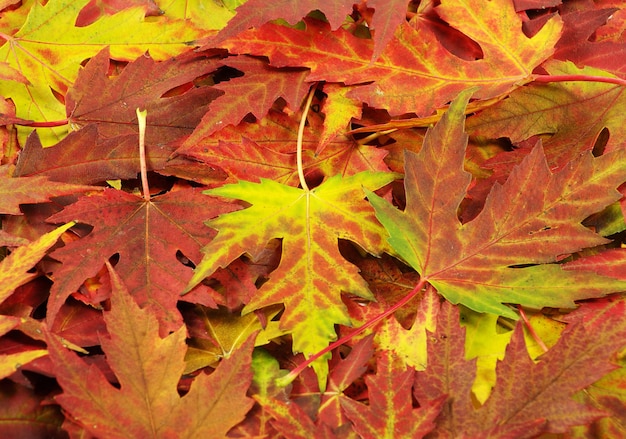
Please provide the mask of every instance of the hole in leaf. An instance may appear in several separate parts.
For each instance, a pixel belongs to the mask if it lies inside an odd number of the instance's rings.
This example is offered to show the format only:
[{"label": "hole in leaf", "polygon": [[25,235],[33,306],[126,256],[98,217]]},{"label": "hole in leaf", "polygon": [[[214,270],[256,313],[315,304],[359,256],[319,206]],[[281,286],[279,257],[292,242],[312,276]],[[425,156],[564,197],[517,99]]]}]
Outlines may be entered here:
[{"label": "hole in leaf", "polygon": [[592,153],[594,157],[598,157],[604,154],[606,146],[610,138],[610,132],[608,128],[604,127],[598,135],[595,140],[594,145],[592,149]]}]

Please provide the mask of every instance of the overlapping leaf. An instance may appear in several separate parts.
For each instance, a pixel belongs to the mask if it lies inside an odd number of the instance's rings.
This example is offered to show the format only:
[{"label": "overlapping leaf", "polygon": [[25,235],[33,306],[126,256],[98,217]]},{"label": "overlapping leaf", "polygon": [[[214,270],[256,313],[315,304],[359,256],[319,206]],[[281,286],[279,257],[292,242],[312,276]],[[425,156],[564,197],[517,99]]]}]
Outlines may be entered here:
[{"label": "overlapping leaf", "polygon": [[0,213],[4,214],[21,215],[20,204],[37,203],[48,201],[54,197],[90,191],[98,191],[100,188],[89,186],[83,186],[78,184],[62,183],[50,181],[47,177],[43,176],[22,177],[18,178],[11,176],[12,167],[8,165],[4,165],[0,167]]},{"label": "overlapping leaf", "polygon": [[342,399],[341,404],[347,415],[352,421],[355,429],[363,439],[391,438],[399,437],[408,438],[423,438],[435,428],[434,420],[439,414],[445,401],[445,396],[430,400],[419,408],[413,408],[411,391],[415,373],[413,369],[408,369],[400,362],[394,364],[395,356],[388,351],[382,351],[377,362],[377,372],[375,376],[370,375],[366,379],[369,397],[369,405],[360,404],[350,399]]},{"label": "overlapping leaf", "polygon": [[259,119],[265,116],[276,100],[281,96],[294,110],[299,106],[309,87],[304,81],[307,74],[304,69],[271,69],[265,61],[249,57],[236,57],[238,58],[224,60],[222,64],[243,72],[243,77],[237,77],[225,82],[218,84],[215,88],[225,93],[211,104],[210,109],[204,116],[199,126],[185,143],[189,145],[196,144],[198,140],[208,136],[226,126],[239,124],[244,117],[250,113]]},{"label": "overlapping leaf", "polygon": [[51,325],[62,304],[86,279],[96,274],[110,257],[119,254],[120,260],[118,271],[138,303],[149,307],[167,329],[177,328],[183,322],[176,306],[178,295],[191,277],[191,270],[180,262],[177,256],[178,251],[193,261],[199,261],[201,257],[200,249],[215,234],[201,222],[218,214],[232,210],[233,206],[203,196],[198,190],[192,188],[170,192],[146,202],[143,198],[121,191],[107,189],[99,196],[85,197],[49,219],[50,222],[63,222],[70,218],[95,227],[90,234],[55,251],[53,257],[64,263],[55,273],[55,282],[52,288],[47,317]]},{"label": "overlapping leaf", "polygon": [[[612,151],[621,148],[623,135],[626,135],[622,121],[622,117],[626,108],[626,100],[623,86],[596,82],[565,82],[546,84],[530,84],[513,91],[508,98],[468,120],[468,134],[491,137],[508,137],[515,145],[535,136],[543,136],[546,157],[551,168],[561,168],[584,152],[592,150],[604,128],[609,131],[608,139],[601,146],[601,150]],[[507,176],[514,164],[519,164],[528,151],[527,147],[519,150],[502,154],[489,161],[486,165],[495,171],[495,178]],[[606,72],[591,68],[580,69],[568,62],[551,61],[544,66],[553,75],[574,75],[611,76]]]},{"label": "overlapping leaf", "polygon": [[[475,97],[488,98],[510,91],[529,76],[534,68],[551,55],[553,46],[560,36],[561,23],[558,17],[549,20],[541,30],[530,39],[522,32],[520,19],[516,14],[512,4],[508,0],[468,2],[457,0],[445,0],[435,9],[442,19],[478,43],[484,54],[484,59],[467,61],[457,57],[444,48],[430,29],[420,27],[419,22],[410,24],[404,23],[397,28],[394,38],[376,61],[372,63],[373,41],[356,37],[342,29],[334,31],[325,23],[311,19],[305,20],[306,30],[289,29],[276,24],[265,24],[258,29],[245,32],[220,44],[232,52],[268,56],[272,66],[303,66],[311,68],[310,81],[322,80],[354,84],[372,81],[375,83],[356,89],[351,95],[372,106],[389,109],[392,114],[413,113],[427,115],[450,100],[460,91],[471,86],[481,86]],[[409,85],[419,86],[420,93],[414,93]]]},{"label": "overlapping leaf", "polygon": [[184,368],[185,342],[185,326],[181,327],[164,338],[159,338],[159,325],[154,314],[148,310],[141,310],[129,294],[119,277],[111,270],[113,289],[110,311],[104,314],[109,336],[101,341],[109,364],[119,383],[119,388],[113,387],[94,364],[89,366],[73,353],[69,352],[53,334],[48,337],[50,356],[58,371],[57,378],[64,392],[55,398],[67,412],[89,432],[100,437],[115,438],[139,437],[146,438],[176,437],[181,438],[224,437],[231,427],[241,421],[253,402],[245,395],[252,378],[250,367],[251,341],[222,363],[212,375],[198,376],[188,393],[182,399],[176,389]]},{"label": "overlapping leaf", "polygon": [[[298,185],[298,176],[296,162],[296,149],[298,122],[296,115],[288,115],[271,109],[266,116],[256,123],[243,122],[235,127],[228,126],[210,136],[201,138],[197,143],[188,142],[176,152],[224,170],[232,179],[257,182],[259,178],[265,178],[289,185]],[[326,145],[322,152],[315,154],[319,140],[318,133],[323,130],[323,122],[312,117],[308,117],[309,123],[304,132],[303,147],[303,171],[306,176],[320,177],[347,176],[363,171],[389,171],[384,161],[387,151],[367,145],[360,145],[343,135],[338,135]]]},{"label": "overlapping leaf", "polygon": [[503,303],[517,303],[536,308],[548,306],[572,308],[575,300],[608,294],[626,289],[625,283],[586,272],[565,271],[558,265],[544,263],[555,262],[560,256],[608,242],[579,223],[589,215],[600,210],[622,196],[614,189],[623,182],[626,169],[626,152],[620,151],[593,159],[590,153],[570,162],[568,167],[555,174],[550,173],[541,148],[536,147],[512,173],[504,185],[494,186],[480,215],[466,224],[461,224],[456,214],[472,177],[462,169],[467,138],[463,131],[463,110],[469,96],[467,92],[452,104],[449,111],[435,128],[429,132],[419,153],[405,152],[405,169],[406,208],[403,213],[372,193],[370,198],[379,218],[390,234],[389,242],[397,253],[452,303],[461,303],[479,312],[489,312],[515,318],[516,314]]},{"label": "overlapping leaf", "polygon": [[[295,351],[311,355],[326,346],[335,336],[334,324],[352,324],[340,297],[342,290],[370,299],[371,293],[355,267],[343,258],[337,247],[337,239],[349,239],[372,253],[379,253],[384,247],[384,234],[367,202],[358,194],[362,186],[375,190],[394,180],[396,174],[363,172],[347,178],[336,177],[329,179],[311,191],[282,185],[270,180],[263,180],[259,183],[241,182],[207,191],[210,195],[239,199],[252,205],[248,208],[210,221],[206,224],[219,231],[217,235],[204,250],[205,256],[197,268],[190,285],[195,285],[218,268],[223,267],[242,254],[247,253],[254,258],[272,238],[282,238],[282,258],[278,267],[243,311],[247,312],[276,303],[284,303],[286,308],[281,320],[281,327],[293,333]],[[317,366],[321,381],[325,381],[326,372],[324,366]]]},{"label": "overlapping leaf", "polygon": [[[74,26],[78,14],[89,0],[72,1],[54,0],[43,6],[38,2],[34,2],[26,21],[19,31],[0,49],[0,59],[19,71],[30,83],[29,85],[0,80],[0,95],[13,98],[21,118],[42,121],[64,120],[63,105],[54,97],[53,90],[63,94],[76,78],[81,63],[107,46],[111,47],[113,58],[129,60],[133,59],[149,50],[153,58],[162,59],[178,54],[187,49],[186,43],[200,36],[198,31],[188,26],[184,20],[168,20],[165,16],[155,21],[149,21],[144,18],[145,10],[143,6],[130,7],[112,16],[104,17],[85,27]],[[60,128],[55,135],[57,140],[65,133]],[[53,137],[46,136],[45,144],[50,144]],[[45,134],[52,134],[49,129]]]}]

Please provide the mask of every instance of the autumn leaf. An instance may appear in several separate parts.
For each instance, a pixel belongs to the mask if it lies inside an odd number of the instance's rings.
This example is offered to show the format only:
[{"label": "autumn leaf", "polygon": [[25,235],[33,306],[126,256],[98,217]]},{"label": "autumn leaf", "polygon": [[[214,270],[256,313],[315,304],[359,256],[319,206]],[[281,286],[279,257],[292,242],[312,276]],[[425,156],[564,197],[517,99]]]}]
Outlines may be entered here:
[{"label": "autumn leaf", "polygon": [[396,362],[393,354],[388,351],[381,351],[377,363],[377,375],[366,377],[369,399],[368,405],[349,399],[341,399],[341,405],[347,415],[353,422],[356,430],[362,439],[393,438],[422,438],[432,431],[435,426],[434,420],[438,415],[445,401],[445,396],[432,400],[418,408],[413,408],[411,391],[415,372],[412,368],[405,368],[402,362]]},{"label": "autumn leaf", "polygon": [[21,204],[40,203],[48,201],[53,197],[91,191],[99,191],[101,188],[76,184],[54,182],[43,176],[19,177],[12,174],[13,166],[9,165],[2,165],[0,168],[0,213],[5,214],[18,215],[22,214],[19,207]]},{"label": "autumn leaf", "polygon": [[[294,338],[293,350],[309,355],[323,348],[335,335],[334,324],[351,324],[339,295],[343,290],[366,298],[372,298],[367,285],[359,275],[356,267],[344,260],[337,248],[337,239],[351,240],[370,252],[377,253],[384,247],[382,231],[367,203],[357,195],[362,186],[377,189],[392,181],[396,174],[364,172],[347,178],[332,177],[310,191],[282,185],[270,180],[262,179],[260,183],[241,182],[207,191],[210,195],[242,200],[252,205],[246,209],[211,220],[206,224],[218,231],[217,236],[203,250],[205,256],[196,268],[187,290],[220,267],[224,267],[242,254],[247,253],[254,259],[272,238],[282,238],[282,258],[278,267],[244,309],[244,313],[277,303],[284,303],[286,308],[281,320],[281,328],[290,331]],[[321,382],[325,380],[326,372],[322,366],[317,366]]]},{"label": "autumn leaf", "polygon": [[[199,33],[182,20],[169,20],[166,16],[154,21],[144,20],[145,10],[143,6],[129,7],[112,16],[106,16],[87,26],[81,27],[74,26],[77,16],[88,0],[72,1],[54,0],[43,6],[38,2],[34,2],[25,23],[17,33],[9,37],[7,42],[0,49],[0,59],[16,70],[29,81],[30,85],[15,83],[11,81],[0,81],[0,95],[12,98],[16,105],[19,117],[41,121],[57,121],[65,118],[62,104],[54,97],[53,90],[64,94],[75,79],[82,62],[93,56],[106,46],[111,46],[111,55],[117,59],[130,60],[142,55],[148,50],[153,58],[162,59],[181,53],[188,48],[186,43],[199,37]],[[62,129],[57,129],[53,139],[58,142],[64,133]],[[52,143],[46,134],[45,144]]]},{"label": "autumn leaf", "polygon": [[[508,98],[482,112],[468,120],[467,132],[472,136],[507,137],[516,145],[535,136],[542,136],[547,160],[551,168],[560,169],[586,151],[591,151],[604,130],[608,130],[610,134],[602,148],[604,152],[619,150],[622,144],[620,139],[626,134],[621,119],[626,103],[623,86],[594,82],[579,81],[543,84],[529,84],[512,92]],[[494,178],[505,179],[514,165],[519,164],[528,152],[528,148],[524,147],[511,152],[502,153],[487,162],[486,166],[494,170]],[[550,61],[543,66],[553,75],[587,75],[611,77],[607,72],[591,68],[579,69],[569,62]],[[595,110],[590,114],[589,108]]]},{"label": "autumn leaf", "polygon": [[239,124],[244,117],[250,113],[259,119],[265,116],[276,100],[281,97],[295,110],[307,93],[309,86],[305,81],[307,74],[306,69],[274,69],[268,66],[267,62],[251,57],[237,57],[223,60],[221,64],[243,72],[243,76],[232,78],[215,86],[216,90],[220,90],[224,93],[212,102],[209,110],[204,116],[199,126],[190,137],[186,140],[186,144],[193,145],[199,140],[212,134],[225,126]]},{"label": "autumn leaf", "polygon": [[[322,80],[350,84],[373,83],[356,89],[349,95],[375,107],[389,109],[392,114],[415,113],[421,116],[429,115],[433,109],[442,106],[462,90],[474,86],[481,86],[475,97],[485,99],[513,90],[520,81],[527,80],[533,69],[552,54],[554,44],[560,36],[561,22],[557,16],[549,20],[541,30],[530,39],[521,31],[521,23],[511,3],[505,0],[466,3],[459,0],[442,1],[436,11],[442,19],[478,43],[484,54],[484,59],[466,61],[452,54],[443,46],[428,27],[420,27],[419,22],[403,23],[397,29],[394,38],[376,61],[371,62],[373,47],[372,41],[354,36],[344,29],[333,30],[324,22],[306,18],[306,30],[293,29],[271,23],[242,33],[219,44],[233,53],[268,56],[273,67],[307,67],[311,69],[308,81]],[[420,94],[407,91],[407,84],[419,84]]]},{"label": "autumn leaf", "polygon": [[94,229],[90,234],[55,251],[52,257],[64,263],[55,273],[55,281],[49,301],[47,319],[51,325],[62,304],[88,278],[95,275],[113,255],[119,254],[121,265],[116,269],[139,304],[150,307],[167,330],[177,328],[182,321],[180,314],[176,308],[177,292],[183,289],[192,275],[191,270],[183,265],[176,256],[178,251],[193,261],[199,261],[201,257],[200,249],[215,233],[203,226],[202,221],[234,208],[229,204],[205,197],[196,188],[171,191],[146,202],[141,196],[107,188],[100,196],[84,197],[47,220],[51,222],[64,222],[69,217],[80,223],[93,225]]},{"label": "autumn leaf", "polygon": [[[109,364],[119,383],[119,388],[111,385],[95,365],[89,366],[73,353],[69,352],[53,334],[48,337],[50,356],[58,371],[57,378],[64,392],[55,398],[67,412],[87,431],[100,437],[115,438],[139,437],[146,438],[174,437],[183,438],[210,437],[224,437],[230,428],[242,420],[253,403],[245,394],[252,378],[250,367],[251,341],[247,343],[219,366],[213,374],[197,377],[188,393],[182,397],[178,393],[177,386],[184,368],[185,342],[185,327],[180,327],[164,338],[159,338],[159,325],[155,316],[151,311],[139,308],[116,273],[109,267],[113,285],[110,311],[104,314],[109,336],[103,338],[101,343]],[[220,419],[219,424],[210,420]]]},{"label": "autumn leaf", "polygon": [[19,285],[20,286],[37,275],[27,272],[45,255],[49,248],[53,246],[62,234],[76,223],[71,222],[59,227],[52,231],[45,234],[35,241],[17,248],[8,256],[0,262],[0,303],[9,297]]},{"label": "autumn leaf", "polygon": [[[239,348],[252,334],[256,334],[255,339],[255,346],[260,346],[268,343],[271,339],[279,337],[284,334],[279,328],[279,323],[271,320],[281,311],[280,307],[268,308],[263,310],[264,325],[256,314],[252,313],[241,316],[234,315],[225,309],[210,310],[203,307],[197,307],[196,312],[200,320],[190,329],[190,337],[187,343],[189,347],[185,357],[186,366],[185,373],[190,373],[201,368],[209,366],[214,367],[223,358],[229,358],[235,350]],[[199,331],[193,332],[194,326],[204,325],[203,332],[207,335],[201,336]]]},{"label": "autumn leaf", "polygon": [[367,193],[380,221],[390,233],[389,242],[397,253],[452,303],[461,303],[478,312],[488,312],[514,318],[518,316],[503,303],[516,303],[535,308],[556,307],[573,308],[575,300],[598,296],[626,289],[626,284],[588,272],[562,270],[559,265],[547,264],[558,260],[559,256],[608,242],[580,224],[584,218],[617,200],[621,195],[614,189],[622,183],[626,165],[624,150],[594,158],[590,154],[584,155],[556,174],[549,172],[541,147],[536,147],[512,173],[504,185],[494,186],[481,213],[472,221],[462,225],[457,217],[457,209],[472,178],[462,169],[467,138],[463,131],[463,110],[470,95],[466,92],[455,101],[436,127],[429,132],[419,153],[405,152],[405,186],[407,201],[404,213],[373,194]]},{"label": "autumn leaf", "polygon": [[3,390],[0,394],[0,436],[7,438],[17,438],[22,437],[59,439],[67,437],[66,432],[61,428],[64,418],[58,406],[47,404],[46,398],[36,394],[36,390],[8,380],[2,382]]},{"label": "autumn leaf", "polygon": [[459,325],[459,311],[447,302],[442,305],[436,332],[430,337],[428,349],[428,369],[417,373],[415,395],[418,401],[428,401],[448,394],[449,402],[437,420],[437,437],[458,437],[461,433],[471,437],[535,437],[542,432],[561,433],[576,425],[587,423],[602,416],[602,412],[576,402],[570,397],[576,392],[592,383],[607,372],[616,368],[610,362],[613,353],[622,347],[625,328],[622,321],[626,309],[624,302],[620,300],[585,323],[574,324],[565,331],[560,341],[535,363],[529,356],[525,344],[521,325],[517,325],[503,360],[497,364],[497,383],[485,404],[475,409],[470,398],[470,388],[475,376],[474,361],[463,360],[464,332]]},{"label": "autumn leaf", "polygon": [[[241,122],[237,127],[228,126],[207,137],[203,137],[196,143],[185,142],[176,152],[225,171],[232,180],[242,180],[258,182],[260,178],[267,178],[289,186],[299,184],[296,160],[296,150],[298,123],[296,116],[270,110],[266,116],[256,123]],[[318,154],[314,154],[319,144],[319,134],[323,129],[324,122],[310,115],[304,132],[303,147],[303,174],[314,179],[338,175],[347,176],[363,171],[390,171],[384,161],[387,151],[368,145],[361,145],[344,135],[338,135],[327,143],[324,149]]]}]

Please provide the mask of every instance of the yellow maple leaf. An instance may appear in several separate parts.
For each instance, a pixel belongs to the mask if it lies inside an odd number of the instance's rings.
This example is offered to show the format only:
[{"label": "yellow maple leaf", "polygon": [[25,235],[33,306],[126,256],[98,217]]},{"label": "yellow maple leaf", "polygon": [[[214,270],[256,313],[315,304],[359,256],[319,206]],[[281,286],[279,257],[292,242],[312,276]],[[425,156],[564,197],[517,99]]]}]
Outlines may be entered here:
[{"label": "yellow maple leaf", "polygon": [[[54,93],[63,95],[76,78],[82,62],[98,53],[103,48],[109,45],[112,58],[120,60],[132,60],[148,51],[155,60],[162,60],[189,49],[189,42],[201,36],[201,32],[183,19],[173,20],[166,16],[146,18],[143,7],[130,7],[112,16],[105,16],[90,25],[82,27],[75,26],[76,17],[89,0],[51,0],[44,6],[35,1],[21,29],[12,36],[2,35],[7,41],[0,49],[0,61],[19,72],[30,84],[0,80],[0,95],[12,98],[16,106],[17,117],[41,122],[62,120],[66,118],[65,108]],[[52,144],[64,136],[67,131],[66,127],[40,131],[43,144]],[[20,134],[22,142],[29,130],[24,128]]]}]

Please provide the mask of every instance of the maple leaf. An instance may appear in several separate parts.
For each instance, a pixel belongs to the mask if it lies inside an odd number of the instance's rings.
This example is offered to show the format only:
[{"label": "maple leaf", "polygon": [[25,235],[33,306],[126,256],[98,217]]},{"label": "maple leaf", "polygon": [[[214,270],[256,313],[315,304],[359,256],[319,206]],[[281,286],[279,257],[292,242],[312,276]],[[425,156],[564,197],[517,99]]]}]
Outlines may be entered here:
[{"label": "maple leaf", "polygon": [[[395,174],[363,172],[343,179],[338,176],[329,179],[311,191],[282,185],[270,180],[262,179],[260,183],[241,182],[209,190],[206,194],[242,200],[252,205],[248,208],[208,221],[207,225],[219,231],[217,235],[203,250],[206,255],[198,265],[187,291],[219,267],[223,267],[246,252],[254,259],[272,238],[282,238],[282,257],[278,267],[244,309],[244,313],[277,303],[284,303],[286,308],[281,320],[281,328],[293,333],[293,350],[310,355],[324,348],[335,335],[334,324],[350,325],[350,321],[340,297],[341,290],[371,299],[371,294],[364,280],[359,276],[356,267],[344,260],[337,248],[337,239],[347,239],[356,243],[369,252],[378,253],[384,248],[384,236],[368,205],[359,194],[362,186],[377,189],[393,181]],[[316,365],[320,382],[325,381],[327,369],[321,365]]]},{"label": "maple leaf", "polygon": [[249,57],[241,56],[224,60],[222,65],[234,68],[243,72],[243,77],[236,77],[215,86],[216,90],[221,90],[224,94],[213,101],[198,127],[185,143],[193,145],[201,138],[206,137],[228,125],[238,125],[246,115],[250,113],[259,119],[265,115],[279,97],[284,98],[287,103],[293,107],[297,107],[307,93],[309,85],[304,81],[307,74],[306,70],[286,69],[281,70],[269,67],[265,61]]},{"label": "maple leaf", "polygon": [[[33,2],[26,21],[17,33],[9,37],[7,42],[0,49],[0,60],[17,70],[29,81],[30,85],[16,83],[11,81],[0,81],[0,95],[13,98],[20,118],[42,121],[57,121],[65,118],[62,104],[54,97],[53,90],[63,94],[76,78],[82,62],[94,55],[106,46],[110,46],[114,59],[130,60],[142,55],[148,50],[154,58],[164,59],[187,50],[186,42],[194,40],[201,34],[182,20],[169,20],[166,16],[155,20],[145,20],[145,10],[143,6],[129,7],[112,16],[103,17],[88,26],[78,27],[74,26],[78,14],[89,0],[72,1],[54,0],[43,6],[38,2]],[[64,133],[64,129],[46,130],[44,145],[60,139]]]},{"label": "maple leaf", "polygon": [[365,373],[369,361],[374,353],[373,346],[373,338],[369,336],[356,343],[346,358],[340,360],[339,355],[334,355],[329,366],[331,370],[328,379],[328,385],[320,401],[320,407],[317,417],[321,422],[335,430],[347,423],[347,419],[343,414],[341,408],[341,402],[348,398],[344,393],[348,387]]},{"label": "maple leaf", "polygon": [[377,363],[377,373],[373,376],[369,375],[365,379],[368,388],[369,402],[368,406],[350,399],[341,399],[341,405],[346,414],[352,421],[355,429],[363,439],[391,438],[395,437],[410,438],[421,438],[433,430],[435,426],[434,421],[440,412],[445,401],[445,396],[432,400],[418,408],[413,408],[411,391],[415,373],[413,369],[404,367],[403,363],[394,361],[394,355],[388,351],[380,351]]},{"label": "maple leaf", "polygon": [[[307,0],[294,3],[288,0],[269,3],[258,0],[249,0],[238,8],[235,18],[210,41],[210,45],[215,45],[252,27],[257,27],[270,21],[281,18],[290,23],[296,23],[311,11],[317,10],[322,11],[333,29],[337,29],[345,21],[347,16],[352,12],[354,1],[348,0],[335,0],[331,2],[322,0]],[[397,0],[381,2],[375,0],[367,1],[367,7],[373,7],[376,11],[368,27],[374,31],[375,48],[372,55],[374,61],[392,38],[395,30],[405,18],[407,6],[406,0]]]},{"label": "maple leaf", "polygon": [[[208,437],[224,437],[230,428],[242,420],[254,401],[245,396],[253,375],[250,370],[251,340],[227,359],[210,375],[201,374],[194,380],[188,393],[180,398],[177,386],[184,368],[185,342],[185,326],[181,327],[164,338],[159,338],[159,325],[153,313],[138,307],[113,269],[109,268],[113,286],[111,311],[104,313],[108,334],[101,342],[109,364],[119,383],[119,389],[110,384],[95,365],[89,366],[73,353],[69,352],[53,334],[48,335],[50,357],[57,371],[56,377],[64,392],[54,399],[89,432],[100,437],[115,438],[139,437],[146,438],[169,437],[185,438]],[[221,422],[210,422],[217,418]]]},{"label": "maple leaf", "polygon": [[[288,185],[297,185],[299,181],[296,160],[296,148],[298,125],[297,116],[289,115],[271,109],[266,117],[256,123],[243,122],[235,127],[228,126],[193,144],[187,142],[175,152],[190,157],[213,166],[217,166],[224,170],[232,179],[257,182],[261,178],[266,178]],[[314,153],[318,145],[318,133],[323,130],[321,121],[309,115],[309,125],[305,128],[303,144],[303,171],[305,176],[322,177],[331,177],[336,175],[349,176],[365,170],[385,172],[389,170],[383,160],[387,153],[384,149],[358,144],[344,135],[338,135],[330,141],[319,155]]]},{"label": "maple leaf", "polygon": [[621,61],[626,54],[626,47],[621,43],[610,41],[591,42],[591,38],[598,28],[606,23],[618,9],[616,8],[580,10],[567,11],[567,7],[562,15],[564,24],[563,35],[555,47],[554,58],[565,61],[570,61],[581,67],[590,66],[602,69],[617,75],[626,73],[626,66]]},{"label": "maple leaf", "polygon": [[615,368],[609,361],[613,353],[623,346],[623,335],[626,330],[623,321],[626,306],[622,300],[605,309],[586,322],[572,325],[565,330],[559,342],[535,363],[531,359],[524,344],[522,326],[518,324],[508,345],[504,359],[498,363],[496,384],[486,403],[475,410],[470,397],[470,390],[475,374],[475,360],[467,361],[463,359],[464,330],[459,326],[459,310],[446,301],[442,306],[438,316],[437,330],[430,338],[428,346],[428,368],[422,372],[417,372],[415,394],[418,401],[429,401],[447,394],[450,399],[438,419],[434,437],[458,437],[463,434],[469,437],[535,437],[542,432],[563,433],[573,426],[587,423],[603,416],[602,412],[576,402],[570,397],[577,391],[584,388]]},{"label": "maple leaf", "polygon": [[319,143],[315,154],[320,154],[330,141],[340,133],[344,132],[352,118],[360,118],[362,114],[362,108],[356,100],[350,99],[347,95],[352,88],[330,83],[324,85],[324,92],[328,94],[322,110],[326,113],[323,125],[323,129],[320,135]]},{"label": "maple leaf", "polygon": [[90,191],[97,191],[102,189],[98,187],[49,181],[48,177],[42,176],[22,177],[12,176],[13,165],[2,165],[0,168],[0,213],[5,214],[18,215],[22,215],[19,206],[20,204],[41,203],[49,200],[54,197]]},{"label": "maple leaf", "polygon": [[470,94],[464,92],[453,104],[434,129],[430,130],[419,153],[405,152],[405,176],[406,208],[402,212],[374,194],[367,194],[376,211],[377,217],[389,232],[389,241],[395,251],[441,294],[453,303],[461,303],[476,311],[492,313],[514,318],[518,315],[502,303],[517,303],[534,308],[541,308],[546,306],[572,308],[575,300],[597,296],[624,290],[626,283],[587,272],[562,270],[559,265],[545,263],[556,261],[559,256],[608,242],[579,223],[586,217],[622,197],[614,188],[621,184],[626,167],[626,152],[618,151],[594,159],[591,154],[583,155],[556,174],[550,173],[541,147],[536,147],[512,173],[504,185],[494,185],[480,214],[470,222],[461,224],[457,217],[457,210],[472,177],[462,169],[468,137],[463,131],[463,111]]},{"label": "maple leaf", "polygon": [[9,297],[17,287],[25,283],[36,276],[28,272],[46,253],[48,249],[54,245],[62,234],[75,224],[70,222],[53,230],[43,235],[35,241],[19,247],[0,262],[0,303]]},{"label": "maple leaf", "polygon": [[[169,96],[169,92],[202,76],[213,72],[220,67],[216,60],[191,52],[159,62],[146,53],[131,62],[116,76],[108,78],[110,49],[106,48],[93,57],[81,71],[66,96],[66,104],[68,120],[74,126],[83,126],[89,123],[97,123],[101,137],[108,138],[130,133],[137,134],[137,123],[136,108],[148,111],[146,138],[146,145],[158,145],[172,142],[191,133],[206,112],[209,103],[224,93],[212,87],[194,87],[184,92]],[[93,93],[93,89],[100,90],[97,94]]]},{"label": "maple leaf", "polygon": [[[544,136],[543,142],[547,159],[551,169],[561,168],[584,152],[592,150],[603,129],[608,129],[610,134],[604,148],[605,153],[618,149],[622,146],[620,139],[626,134],[621,120],[626,103],[623,86],[594,82],[563,82],[565,83],[529,84],[514,91],[504,100],[468,119],[467,130],[470,135],[486,136],[491,138],[508,137],[515,145],[536,135]],[[528,147],[500,154],[487,162],[485,166],[494,170],[494,179],[506,177],[514,164],[518,164],[528,152]],[[591,68],[578,69],[571,62],[550,61],[543,66],[552,75],[579,75],[612,76],[606,72]],[[589,108],[594,108],[593,112],[589,113]]]},{"label": "maple leaf", "polygon": [[[375,107],[389,109],[392,114],[412,113],[427,115],[450,100],[463,89],[473,86],[481,86],[476,98],[487,99],[513,90],[520,81],[527,80],[533,69],[552,54],[553,47],[560,35],[561,22],[558,17],[552,18],[533,38],[528,38],[522,33],[520,20],[509,0],[466,2],[454,0],[441,1],[436,11],[443,20],[477,42],[484,52],[484,59],[467,61],[457,57],[444,48],[430,28],[404,23],[397,28],[395,36],[376,61],[372,62],[373,45],[371,40],[359,38],[342,29],[331,31],[330,25],[314,19],[305,19],[306,30],[298,30],[271,23],[219,43],[233,53],[267,56],[274,67],[307,67],[311,69],[308,81],[320,80],[356,84],[375,81],[371,84],[357,88],[349,95]],[[407,84],[419,84],[420,94],[406,91]]]},{"label": "maple leaf", "polygon": [[194,324],[204,326],[202,335],[194,333],[193,329],[190,329],[190,337],[187,343],[189,347],[185,358],[186,364],[185,373],[190,373],[201,368],[208,366],[214,367],[223,358],[228,358],[237,349],[254,333],[255,337],[255,346],[260,346],[268,343],[272,339],[284,334],[278,327],[279,323],[271,320],[281,311],[280,306],[263,310],[263,317],[267,322],[263,325],[259,317],[254,313],[238,316],[231,313],[224,309],[210,310],[198,307],[197,312],[200,321]]},{"label": "maple leaf", "polygon": [[0,394],[0,436],[7,438],[42,438],[59,439],[67,437],[66,433],[61,427],[64,418],[58,406],[47,403],[46,398],[37,394],[37,391],[24,385],[18,384],[12,381],[7,380],[2,382],[2,390]]},{"label": "maple leaf", "polygon": [[229,211],[233,206],[217,200],[212,201],[201,194],[199,190],[191,188],[171,191],[146,202],[142,197],[113,189],[107,189],[98,196],[85,197],[49,218],[49,222],[64,222],[69,218],[94,227],[90,234],[55,251],[52,257],[64,263],[56,272],[48,307],[47,320],[52,325],[61,306],[69,295],[75,292],[84,281],[97,273],[111,256],[119,253],[120,263],[117,269],[138,303],[149,306],[167,330],[180,326],[182,319],[176,308],[177,296],[176,291],[182,290],[191,276],[191,271],[177,259],[177,250],[194,262],[201,259],[200,249],[215,233],[203,226],[201,221],[215,216],[221,212]]}]

